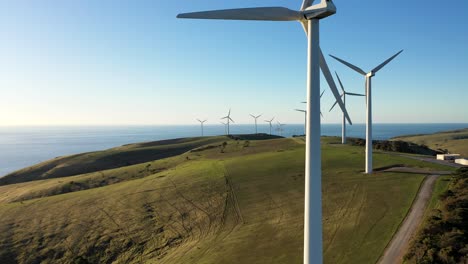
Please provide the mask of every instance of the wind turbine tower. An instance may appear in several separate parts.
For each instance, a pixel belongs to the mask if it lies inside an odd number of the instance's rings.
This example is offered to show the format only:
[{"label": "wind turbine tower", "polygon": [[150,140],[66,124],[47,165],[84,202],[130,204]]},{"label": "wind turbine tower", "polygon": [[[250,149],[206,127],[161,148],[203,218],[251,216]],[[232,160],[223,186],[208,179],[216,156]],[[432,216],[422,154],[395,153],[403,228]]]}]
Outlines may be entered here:
[{"label": "wind turbine tower", "polygon": [[230,118],[231,109],[229,109],[228,115],[224,117],[220,118],[222,119],[226,119],[227,121],[226,120],[227,124],[227,135],[231,134],[230,133],[230,122],[233,122],[234,124],[234,120],[232,120],[231,116]]},{"label": "wind turbine tower", "polygon": [[224,125],[225,131],[225,135],[227,135],[227,123],[221,122],[220,123]]},{"label": "wind turbine tower", "polygon": [[201,127],[201,135],[203,138],[204,134],[204,123],[208,120],[202,120],[198,119],[197,119],[199,123],[200,121]]},{"label": "wind turbine tower", "polygon": [[321,135],[320,126],[320,67],[335,97],[350,123],[352,123],[346,111],[333,78],[319,45],[319,21],[336,13],[336,8],[332,0],[322,0],[317,4],[313,5],[314,0],[303,0],[300,10],[297,11],[282,7],[259,7],[210,11],[179,14],[178,18],[212,19],[235,20],[293,21],[297,21],[301,23],[306,33],[308,42],[307,54],[307,117],[305,165],[305,187],[304,218],[304,264],[318,264],[323,262],[322,227],[321,159],[321,152],[320,139]]},{"label": "wind turbine tower", "polygon": [[251,114],[250,115],[253,119],[254,117],[255,123],[255,134],[257,134],[257,119],[263,115],[261,115],[255,116]]},{"label": "wind turbine tower", "polygon": [[[346,92],[342,83],[337,73],[335,71],[335,73],[340,85],[343,92],[342,94],[343,102],[345,105],[346,107],[346,97],[347,95],[354,96],[364,96],[366,95],[353,93]],[[342,122],[342,144],[346,144],[346,120],[344,115],[343,113]],[[334,108],[337,103],[338,102],[335,102],[330,109],[330,111]]]},{"label": "wind turbine tower", "polygon": [[270,133],[268,134],[272,135],[272,123],[274,119],[274,117],[270,120],[265,120],[265,122],[269,123],[269,127]]},{"label": "wind turbine tower", "polygon": [[294,110],[300,112],[304,113],[305,118],[304,125],[304,136],[306,132],[307,116],[307,112],[306,110],[296,109]]},{"label": "wind turbine tower", "polygon": [[283,126],[286,124],[283,124],[278,121],[277,120],[278,127],[279,135],[282,136],[283,128]]},{"label": "wind turbine tower", "polygon": [[366,98],[366,105],[367,109],[366,114],[367,118],[366,119],[366,158],[365,171],[367,174],[371,174],[373,170],[372,151],[372,103],[371,85],[372,77],[374,77],[377,72],[401,53],[404,51],[402,50],[397,53],[379,65],[368,73],[365,72],[360,68],[352,64],[334,56],[330,55],[332,57],[350,68],[364,76],[365,76]]},{"label": "wind turbine tower", "polygon": [[[307,111],[305,110],[295,109],[296,111],[303,112],[305,116],[304,129],[304,135],[306,135],[307,119]],[[325,92],[325,91],[324,89],[320,95],[320,98],[322,98],[322,97]],[[320,110],[320,115],[323,119],[323,115],[321,111]],[[303,104],[307,104],[307,102],[302,102]]]}]

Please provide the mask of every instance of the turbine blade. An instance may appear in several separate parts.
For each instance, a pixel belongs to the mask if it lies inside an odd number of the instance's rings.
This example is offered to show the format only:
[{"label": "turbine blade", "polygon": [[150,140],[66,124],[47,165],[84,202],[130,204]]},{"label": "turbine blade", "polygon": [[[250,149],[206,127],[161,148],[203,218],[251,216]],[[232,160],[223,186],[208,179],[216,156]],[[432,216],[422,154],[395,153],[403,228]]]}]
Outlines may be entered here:
[{"label": "turbine blade", "polygon": [[199,119],[196,119],[200,122],[203,122]]},{"label": "turbine blade", "polygon": [[235,123],[233,119],[229,117],[229,121],[230,120],[234,123]]},{"label": "turbine blade", "polygon": [[344,104],[342,100],[333,78],[321,49],[319,51],[319,56],[320,66],[325,77],[332,92],[335,97],[337,102],[342,110],[345,116],[349,123],[349,124],[353,124],[348,114]]},{"label": "turbine blade", "polygon": [[306,104],[308,102],[300,102]]},{"label": "turbine blade", "polygon": [[321,111],[320,114],[323,119],[323,115]]},{"label": "turbine blade", "polygon": [[402,50],[400,51],[394,55],[378,66],[371,71],[374,73],[375,73],[379,71],[381,69],[387,64],[391,61],[401,53],[404,51]]},{"label": "turbine blade", "polygon": [[323,91],[320,96],[320,99],[322,97],[326,90],[323,90]]},{"label": "turbine blade", "polygon": [[249,8],[231,9],[219,10],[196,12],[188,13],[184,13],[177,15],[177,18],[207,19],[237,20],[255,20],[278,21],[294,21],[304,19],[300,12],[292,10],[282,7],[257,7],[253,8]]},{"label": "turbine blade", "polygon": [[314,0],[303,0],[303,2],[300,10],[304,10],[309,7],[313,4]]},{"label": "turbine blade", "polygon": [[294,110],[296,111],[306,113],[306,111],[305,110],[295,109]]},{"label": "turbine blade", "polygon": [[251,117],[256,118],[254,115],[250,114]]},{"label": "turbine blade", "polygon": [[351,93],[346,92],[347,95],[358,96],[366,96],[362,94]]},{"label": "turbine blade", "polygon": [[228,118],[230,115],[231,110],[230,108],[227,116]]},{"label": "turbine blade", "polygon": [[346,93],[344,89],[344,87],[336,71],[335,72],[335,73],[340,85],[343,92],[344,93]]},{"label": "turbine blade", "polygon": [[330,113],[334,107],[335,107],[338,102],[336,101],[332,106],[329,111]]},{"label": "turbine blade", "polygon": [[262,116],[262,114],[259,115],[255,117],[256,119]]},{"label": "turbine blade", "polygon": [[306,21],[301,20],[300,22],[302,26],[304,31],[305,31],[306,37],[308,34],[308,22]]},{"label": "turbine blade", "polygon": [[333,58],[337,60],[347,66],[354,70],[363,75],[366,75],[366,71],[365,73],[363,70],[356,66],[343,60],[332,55],[329,55]]}]

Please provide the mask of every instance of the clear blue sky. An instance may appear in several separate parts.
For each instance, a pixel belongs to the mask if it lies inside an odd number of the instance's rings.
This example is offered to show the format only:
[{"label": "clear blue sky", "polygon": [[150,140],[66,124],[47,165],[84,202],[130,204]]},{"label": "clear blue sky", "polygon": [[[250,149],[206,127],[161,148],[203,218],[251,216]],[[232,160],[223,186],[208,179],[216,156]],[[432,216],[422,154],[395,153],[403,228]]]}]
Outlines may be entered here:
[{"label": "clear blue sky", "polygon": [[[179,20],[174,17],[180,12],[254,6],[283,6],[298,10],[302,1],[204,0],[179,1],[55,0],[27,1],[0,1],[0,125],[47,125],[180,124],[192,124],[195,118],[205,118],[216,124],[231,106],[233,119],[238,123],[251,123],[248,113],[263,114],[265,118],[275,117],[284,123],[301,123],[304,117],[291,109],[304,107],[299,102],[305,99],[306,67],[306,39],[301,26],[295,22],[266,22]],[[355,64],[368,71],[402,48],[406,50],[373,79],[374,123],[446,122],[468,122],[468,47],[468,1],[424,1],[420,0],[406,1],[336,0],[337,14],[321,21],[321,45],[324,52],[334,54]],[[364,92],[364,79],[359,75],[328,57],[331,68],[338,71],[347,89],[353,92]],[[327,111],[335,100],[322,79],[322,89],[328,89],[322,100],[323,123],[339,123],[341,116],[339,110]],[[363,123],[365,119],[365,104],[363,98],[349,98],[348,109],[354,123]]]}]

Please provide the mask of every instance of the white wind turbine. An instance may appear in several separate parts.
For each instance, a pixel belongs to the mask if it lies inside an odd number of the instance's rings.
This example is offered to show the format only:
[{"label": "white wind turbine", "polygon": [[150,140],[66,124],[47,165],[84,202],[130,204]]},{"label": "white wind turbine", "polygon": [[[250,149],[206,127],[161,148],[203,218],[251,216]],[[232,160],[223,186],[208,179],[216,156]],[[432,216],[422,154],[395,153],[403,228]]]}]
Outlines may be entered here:
[{"label": "white wind turbine", "polygon": [[372,153],[372,116],[371,83],[372,77],[374,77],[377,72],[401,53],[404,51],[402,50],[397,53],[391,57],[369,72],[367,73],[360,68],[352,64],[334,56],[330,55],[332,57],[355,71],[365,76],[366,98],[366,104],[367,110],[366,114],[367,118],[366,123],[366,146],[365,150],[366,152],[366,156],[365,173],[371,174],[373,170]]},{"label": "white wind turbine", "polygon": [[270,133],[268,134],[272,135],[272,123],[274,119],[274,117],[270,120],[265,120],[265,122],[269,123],[269,125]]},{"label": "white wind turbine", "polygon": [[283,128],[283,126],[286,124],[283,124],[278,121],[277,122],[278,126],[277,130],[279,131],[279,135],[282,136]]},{"label": "white wind turbine", "polygon": [[230,122],[231,120],[234,124],[234,120],[232,120],[231,116],[230,118],[231,109],[229,109],[228,115],[224,117],[220,118],[222,119],[226,119],[227,121],[226,120],[227,124],[227,135],[231,134],[230,133]]},{"label": "white wind turbine", "polygon": [[307,122],[307,111],[305,110],[297,109],[293,109],[296,111],[304,113],[305,118],[304,125],[304,136],[306,132]]},{"label": "white wind turbine", "polygon": [[251,114],[250,115],[253,119],[254,117],[255,123],[255,134],[257,134],[257,119],[263,115],[261,114],[257,116],[255,116]]},{"label": "white wind turbine", "polygon": [[221,122],[220,123],[224,125],[225,131],[225,135],[227,135],[227,123]]},{"label": "white wind turbine", "polygon": [[[295,111],[302,112],[303,112],[305,117],[304,128],[304,135],[306,135],[307,121],[307,111],[305,110],[295,109]],[[324,89],[320,95],[320,98],[322,98],[322,97],[325,92],[325,91]],[[320,110],[320,114],[323,119],[323,115],[321,111]],[[308,103],[306,102],[300,102],[306,104]]]},{"label": "white wind turbine", "polygon": [[319,45],[319,20],[335,14],[337,9],[331,0],[323,0],[318,4],[312,5],[315,0],[303,0],[300,10],[296,11],[281,7],[264,7],[209,11],[179,14],[178,18],[212,19],[235,20],[295,21],[301,23],[307,35],[308,42],[307,69],[307,126],[306,133],[305,174],[304,235],[304,263],[323,263],[322,228],[321,177],[320,116],[320,67],[335,97],[350,123],[350,119],[347,114],[325,59]]},{"label": "white wind turbine", "polygon": [[[337,73],[335,71],[335,73],[340,85],[343,92],[342,94],[343,102],[345,105],[346,107],[346,95],[355,96],[364,96],[366,95],[353,93],[346,92],[342,83]],[[345,116],[343,113],[342,122],[342,144],[346,144],[346,121]],[[330,111],[336,106],[337,102],[335,102],[330,109]]]},{"label": "white wind turbine", "polygon": [[197,119],[199,123],[200,121],[201,127],[201,135],[203,138],[204,134],[204,123],[208,120],[202,120],[198,119]]}]

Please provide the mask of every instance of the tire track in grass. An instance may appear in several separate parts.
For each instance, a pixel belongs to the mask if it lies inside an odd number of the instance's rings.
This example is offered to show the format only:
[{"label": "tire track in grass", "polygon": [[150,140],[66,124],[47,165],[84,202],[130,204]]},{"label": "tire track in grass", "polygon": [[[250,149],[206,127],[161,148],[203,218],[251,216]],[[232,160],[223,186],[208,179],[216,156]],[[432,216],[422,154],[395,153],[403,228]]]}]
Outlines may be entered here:
[{"label": "tire track in grass", "polygon": [[229,196],[233,199],[232,200],[233,204],[238,218],[240,223],[243,224],[245,223],[244,220],[238,201],[238,199],[231,180],[230,179],[229,174],[225,166],[224,167],[224,176],[226,180],[226,184],[231,192],[228,193],[233,194]]},{"label": "tire track in grass", "polygon": [[[217,163],[219,164],[214,164],[215,169],[220,171],[225,179],[226,196],[224,199],[224,206],[220,221],[220,227],[216,231],[215,236],[206,244],[201,248],[196,247],[200,250],[197,254],[190,259],[191,263],[197,263],[201,261],[205,255],[209,254],[210,250],[213,250],[219,242],[224,240],[227,237],[243,222],[243,218],[237,201],[237,197],[233,197],[235,196],[234,189],[228,175],[227,174],[227,170],[222,162]],[[230,227],[228,222],[232,215],[234,222]]]},{"label": "tire track in grass", "polygon": [[[337,214],[337,217],[339,217],[339,219],[345,219],[346,216],[350,213],[349,210],[351,202],[356,198],[357,190],[358,192],[359,187],[356,183],[353,187],[353,191],[352,192],[351,197],[343,207],[342,205]],[[343,221],[339,221],[337,222],[339,223],[335,224],[335,228],[332,235],[330,240],[326,247],[324,249],[324,253],[325,253],[329,250],[335,239],[336,235],[338,232],[343,223]]]}]

